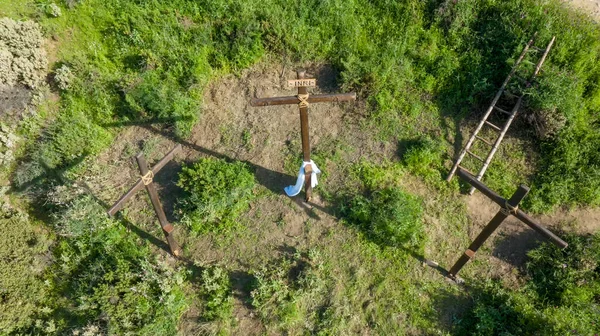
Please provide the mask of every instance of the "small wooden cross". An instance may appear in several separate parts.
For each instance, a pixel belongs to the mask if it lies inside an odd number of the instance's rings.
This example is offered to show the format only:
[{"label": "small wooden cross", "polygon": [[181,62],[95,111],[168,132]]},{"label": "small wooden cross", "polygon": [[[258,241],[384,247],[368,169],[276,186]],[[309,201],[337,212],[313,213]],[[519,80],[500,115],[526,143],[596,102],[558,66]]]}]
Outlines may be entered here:
[{"label": "small wooden cross", "polygon": [[[297,80],[288,80],[287,86],[291,88],[298,88],[298,94],[295,96],[290,96],[266,98],[256,98],[251,100],[251,106],[260,106],[281,105],[296,104],[299,106],[303,157],[303,162],[310,162],[310,148],[309,135],[308,108],[309,104],[323,102],[332,102],[353,101],[357,98],[355,93],[329,94],[309,95],[306,88],[316,86],[316,79],[305,78],[306,74],[303,70],[297,71]],[[304,183],[305,189],[305,199],[307,202],[311,199],[312,189],[311,176],[314,168],[309,164],[305,166],[305,179]]]},{"label": "small wooden cross", "polygon": [[477,251],[509,215],[513,215],[527,225],[542,235],[560,248],[566,248],[568,244],[541,225],[517,207],[530,190],[527,186],[521,185],[509,200],[504,199],[481,182],[476,179],[476,177],[462,169],[458,167],[458,175],[493,201],[502,207],[500,210],[484,228],[450,270],[449,275],[451,278],[456,279],[457,274],[468,261],[473,258]]},{"label": "small wooden cross", "polygon": [[150,170],[141,152],[135,157],[141,174],[140,178],[107,212],[110,217],[114,216],[135,193],[145,187],[149,195],[156,214],[158,218],[172,255],[179,257],[182,253],[180,248],[172,234],[174,229],[173,225],[168,222],[158,196],[157,190],[153,183],[153,178],[168,162],[172,160],[177,153],[181,152],[181,145],[179,144],[167,154]]}]

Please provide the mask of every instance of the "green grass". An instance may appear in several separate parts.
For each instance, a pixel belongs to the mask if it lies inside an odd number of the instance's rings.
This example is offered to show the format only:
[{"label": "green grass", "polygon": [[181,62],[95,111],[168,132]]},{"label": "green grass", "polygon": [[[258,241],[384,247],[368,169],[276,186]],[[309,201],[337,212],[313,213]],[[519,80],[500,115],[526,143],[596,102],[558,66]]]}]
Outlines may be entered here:
[{"label": "green grass", "polygon": [[[284,54],[292,61],[329,62],[339,70],[342,90],[356,89],[368,104],[368,118],[386,136],[412,137],[436,125],[404,125],[420,121],[421,115],[436,114],[444,132],[453,133],[451,123],[460,123],[471,108],[487,104],[525,43],[536,30],[541,44],[556,34],[557,41],[540,80],[539,92],[533,92],[531,108],[536,111],[554,110],[566,118],[566,125],[554,138],[533,141],[542,158],[534,174],[524,175],[515,170],[514,175],[532,186],[533,192],[527,206],[536,211],[548,211],[558,205],[599,204],[597,158],[599,144],[597,127],[600,92],[597,82],[600,77],[600,30],[587,19],[566,11],[556,1],[544,2],[530,0],[508,1],[482,0],[473,2],[412,1],[390,2],[345,1],[288,3],[273,0],[234,2],[214,0],[199,5],[183,1],[167,2],[158,0],[142,3],[91,0],[78,3],[58,18],[47,17],[43,8],[47,1],[39,1],[37,6],[4,10],[14,17],[17,11],[41,20],[47,32],[58,40],[60,61],[72,68],[76,78],[70,89],[62,92],[60,115],[33,158],[52,166],[60,166],[74,157],[86,154],[94,155],[111,143],[115,129],[101,126],[118,122],[149,122],[169,126],[177,136],[187,137],[198,116],[203,89],[211,78],[248,67],[267,54]],[[489,181],[503,189],[513,188],[497,174]],[[453,154],[449,146],[443,146],[447,154],[436,158],[439,167]],[[499,156],[498,160],[510,161],[510,157]],[[73,146],[74,138],[83,146]]]},{"label": "green grass", "polygon": [[[58,240],[52,250],[55,261],[43,275],[32,275],[28,268],[48,245],[46,239],[35,239],[35,221],[2,220],[7,227],[24,226],[23,237],[10,230],[6,241],[21,257],[2,260],[2,282],[10,289],[0,302],[15,305],[20,297],[33,298],[18,313],[7,309],[0,318],[1,329],[45,334],[98,328],[113,334],[174,334],[189,303],[190,282],[197,281],[202,323],[216,323],[224,334],[235,329],[232,277],[227,268],[210,268],[196,280],[152,255],[151,249],[124,229],[119,220],[108,220],[97,201],[74,193],[64,175],[79,177],[77,168],[111,146],[122,126],[149,123],[180,139],[188,138],[201,112],[203,91],[209,82],[229,73],[237,74],[264,59],[283,59],[287,64],[330,63],[339,73],[340,90],[355,90],[366,104],[363,121],[383,141],[398,143],[398,156],[383,162],[345,162],[343,158],[357,148],[330,137],[315,147],[314,158],[325,172],[319,189],[338,211],[332,213],[352,225],[320,233],[313,245],[276,258],[269,254],[251,265],[239,266],[256,277],[250,301],[267,332],[297,334],[442,334],[557,333],[594,331],[584,323],[593,322],[597,281],[593,272],[580,269],[593,259],[583,247],[591,242],[573,243],[585,260],[544,247],[534,252],[522,288],[506,288],[494,282],[474,284],[471,297],[478,301],[471,308],[458,308],[456,330],[441,321],[440,311],[461,304],[443,300],[465,299],[434,274],[423,270],[415,260],[424,252],[442,263],[451,263],[456,247],[468,244],[465,204],[458,200],[458,182],[444,183],[461,127],[478,119],[470,113],[485,108],[524,45],[536,30],[542,44],[556,34],[557,42],[534,89],[527,91],[527,113],[559,120],[551,137],[539,137],[525,129],[514,133],[519,141],[505,143],[484,180],[495,190],[508,197],[520,182],[533,187],[523,207],[536,212],[548,212],[559,206],[600,206],[600,28],[585,18],[563,9],[557,1],[520,0],[430,1],[351,1],[209,0],[205,2],[100,0],[73,1],[72,9],[60,2],[62,17],[47,16],[48,1],[0,1],[0,14],[20,19],[31,18],[42,23],[57,61],[53,69],[65,63],[75,76],[67,89],[58,91],[59,103],[45,102],[38,115],[21,123],[19,133],[26,139],[18,150],[19,166],[8,176],[15,188],[30,189],[32,215],[41,215]],[[195,234],[236,231],[250,204],[257,205],[253,174],[244,164],[205,159],[184,169],[178,184],[187,192],[180,204],[184,221]],[[254,146],[251,129],[235,135],[223,127],[224,146],[236,138],[248,150]],[[335,167],[348,175],[340,190],[325,187]],[[464,273],[468,279],[479,275],[477,268],[495,266],[478,259]],[[286,171],[296,175],[298,154],[289,152]],[[255,227],[242,239],[242,243],[262,244]],[[312,230],[313,218],[301,224],[304,232]],[[284,211],[277,220],[279,229],[286,228]],[[265,221],[253,206],[255,224]],[[545,295],[551,288],[557,297]],[[561,270],[562,263],[574,266]]]},{"label": "green grass", "polygon": [[0,298],[0,329],[6,333],[13,333],[34,323],[37,313],[43,306],[47,291],[41,277],[49,261],[44,254],[52,243],[46,232],[39,225],[18,216],[8,218],[0,217],[0,224],[3,228],[3,233],[0,242],[4,248],[3,256],[0,260]]},{"label": "green grass", "polygon": [[579,236],[570,234],[565,237],[570,246],[563,251],[547,242],[529,253],[531,259],[526,266],[527,282],[520,290],[512,290],[495,281],[486,281],[479,283],[469,289],[473,302],[471,307],[463,315],[456,328],[456,333],[460,335],[485,335],[496,334],[519,335],[592,335],[598,332],[600,320],[598,313],[600,306],[597,300],[600,290],[600,280],[597,272],[600,261],[597,247],[600,241],[598,235]]}]

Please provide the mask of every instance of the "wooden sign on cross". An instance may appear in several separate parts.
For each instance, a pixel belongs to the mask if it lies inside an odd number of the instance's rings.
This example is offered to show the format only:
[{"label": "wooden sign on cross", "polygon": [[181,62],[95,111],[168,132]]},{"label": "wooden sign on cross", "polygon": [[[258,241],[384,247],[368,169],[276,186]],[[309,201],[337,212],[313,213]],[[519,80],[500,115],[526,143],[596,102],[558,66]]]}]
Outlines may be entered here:
[{"label": "wooden sign on cross", "polygon": [[136,192],[144,188],[146,189],[150,197],[153,207],[158,218],[172,255],[177,257],[181,255],[181,249],[174,239],[172,234],[174,229],[173,225],[168,222],[158,196],[157,190],[153,183],[153,178],[168,162],[172,160],[177,153],[181,152],[181,145],[179,144],[168,153],[150,170],[142,153],[140,153],[135,157],[141,174],[140,178],[107,212],[109,216],[113,217]]},{"label": "wooden sign on cross", "polygon": [[502,223],[510,215],[514,216],[527,225],[542,235],[560,248],[566,248],[568,244],[541,225],[518,208],[519,204],[529,191],[527,186],[521,185],[509,200],[504,199],[481,182],[474,176],[461,168],[458,168],[458,175],[489,198],[494,202],[501,206],[500,210],[484,228],[471,244],[465,252],[452,267],[448,273],[451,278],[456,279],[457,274],[468,261],[473,258],[476,252]]},{"label": "wooden sign on cross", "polygon": [[[307,90],[307,87],[313,87],[317,84],[315,79],[305,78],[306,74],[303,70],[297,71],[297,79],[288,81],[287,86],[291,88],[298,88],[298,94],[295,96],[289,96],[266,98],[256,98],[251,100],[251,106],[261,106],[282,105],[297,104],[299,108],[300,118],[303,159],[304,163],[300,171],[300,175],[304,174],[305,198],[307,202],[310,200],[312,192],[312,186],[315,181],[311,180],[314,172],[319,172],[317,167],[311,162],[310,155],[309,129],[308,116],[308,108],[310,104],[322,102],[334,102],[353,101],[357,98],[355,93],[327,94],[310,95]],[[289,194],[287,189],[286,193],[291,196],[296,196]]]}]

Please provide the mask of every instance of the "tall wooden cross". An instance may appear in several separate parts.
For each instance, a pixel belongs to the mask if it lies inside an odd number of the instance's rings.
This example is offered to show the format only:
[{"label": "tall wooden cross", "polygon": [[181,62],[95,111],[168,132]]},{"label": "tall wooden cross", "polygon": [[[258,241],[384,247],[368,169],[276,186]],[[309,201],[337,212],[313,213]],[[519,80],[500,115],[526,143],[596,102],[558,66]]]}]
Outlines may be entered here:
[{"label": "tall wooden cross", "polygon": [[154,209],[172,254],[177,257],[182,255],[181,249],[175,240],[172,233],[174,229],[173,225],[169,223],[160,202],[156,188],[153,183],[153,178],[168,162],[172,160],[177,153],[181,152],[181,145],[179,144],[168,153],[151,169],[149,169],[142,152],[135,156],[141,174],[140,178],[107,212],[109,216],[113,217],[136,192],[144,188],[146,189],[150,197]]},{"label": "tall wooden cross", "polygon": [[282,105],[297,104],[299,108],[303,157],[303,166],[301,167],[300,174],[304,173],[305,200],[309,202],[312,192],[312,186],[315,181],[311,181],[313,172],[318,172],[318,168],[312,166],[310,156],[309,126],[308,119],[308,108],[311,103],[353,101],[357,98],[355,92],[338,94],[327,94],[309,95],[307,88],[316,86],[316,79],[305,78],[306,74],[304,70],[297,71],[297,80],[288,80],[287,86],[290,88],[297,88],[299,93],[295,96],[289,96],[266,98],[256,98],[251,100],[251,106],[261,106]]},{"label": "tall wooden cross", "polygon": [[476,252],[502,223],[510,215],[514,216],[549,240],[560,248],[566,248],[568,244],[541,225],[518,208],[519,204],[529,191],[527,186],[521,185],[508,201],[490,189],[484,184],[476,179],[476,177],[461,168],[458,168],[458,175],[493,201],[502,207],[500,210],[484,228],[471,244],[468,248],[452,267],[448,273],[451,278],[456,279],[457,274],[468,261],[473,258]]}]

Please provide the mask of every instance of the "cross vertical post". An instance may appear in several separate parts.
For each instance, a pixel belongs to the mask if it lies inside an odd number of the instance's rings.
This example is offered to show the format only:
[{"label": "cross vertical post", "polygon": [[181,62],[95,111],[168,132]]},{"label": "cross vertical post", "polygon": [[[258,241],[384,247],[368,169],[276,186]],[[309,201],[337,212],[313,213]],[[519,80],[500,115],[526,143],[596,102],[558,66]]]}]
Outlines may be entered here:
[{"label": "cross vertical post", "polygon": [[[301,127],[301,136],[303,156],[303,162],[310,162],[310,146],[309,131],[308,108],[307,104],[299,104],[299,108]],[[308,202],[312,195],[312,187],[311,183],[312,169],[312,165],[307,165],[305,168],[305,201]],[[298,86],[298,97],[307,96],[307,86]],[[297,72],[297,79],[305,79],[305,70],[301,70]]]},{"label": "cross vertical post", "polygon": [[[510,214],[503,207],[492,219],[470,245],[466,251],[452,267],[449,272],[450,276],[455,276],[470,259],[473,258],[476,252],[495,231]],[[529,188],[523,185],[521,185],[517,191],[512,195],[511,199],[507,201],[507,208],[512,209],[516,209],[521,201],[529,192]]]},{"label": "cross vertical post", "polygon": [[528,193],[530,189],[527,186],[521,185],[509,200],[504,199],[481,182],[476,179],[477,178],[459,167],[457,173],[461,177],[493,201],[502,207],[470,245],[470,246],[451,268],[448,275],[452,278],[456,279],[457,274],[470,259],[472,259],[477,251],[502,223],[508,216],[513,215],[524,223],[543,235],[546,238],[556,245],[561,248],[567,247],[567,243],[555,235],[526,214],[518,208],[519,204]]},{"label": "cross vertical post", "polygon": [[[150,173],[149,179],[144,180],[145,187],[149,195],[152,204],[170,249],[172,254],[175,256],[181,256],[181,251],[179,246],[176,242],[171,234],[174,229],[173,225],[168,222],[166,215],[160,202],[156,188],[152,182],[153,173]],[[145,158],[141,152],[135,157],[141,174],[144,178],[151,172],[148,168]]]},{"label": "cross vertical post", "polygon": [[149,169],[146,161],[141,152],[135,157],[139,170],[141,174],[141,178],[107,211],[107,214],[112,217],[124,206],[125,202],[131,198],[138,191],[144,188],[147,190],[152,204],[170,249],[171,254],[177,257],[182,255],[181,249],[175,240],[172,234],[174,230],[173,225],[169,223],[159,199],[157,190],[153,183],[153,178],[167,163],[173,159],[175,155],[181,151],[181,145],[177,145],[151,169]]}]

